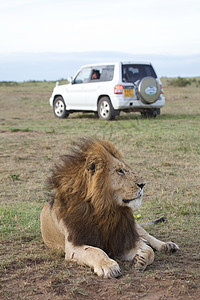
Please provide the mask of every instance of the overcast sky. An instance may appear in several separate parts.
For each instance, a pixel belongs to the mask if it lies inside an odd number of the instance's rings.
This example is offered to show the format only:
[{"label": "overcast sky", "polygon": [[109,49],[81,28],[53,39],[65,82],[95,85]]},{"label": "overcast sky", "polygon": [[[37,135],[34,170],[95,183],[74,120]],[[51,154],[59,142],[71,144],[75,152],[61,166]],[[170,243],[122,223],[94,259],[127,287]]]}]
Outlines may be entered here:
[{"label": "overcast sky", "polygon": [[168,54],[176,54],[180,55],[197,54],[200,52],[200,36],[199,32],[200,24],[200,0],[194,0],[124,0],[25,0],[0,0],[0,53],[27,52],[62,52],[107,50],[139,53]]},{"label": "overcast sky", "polygon": [[84,0],[0,0],[0,63],[4,60],[11,61],[14,53],[21,54],[28,53],[37,54],[50,52],[60,53],[92,51],[93,52],[110,51],[128,53],[132,55],[160,55],[169,56],[169,55],[182,57],[200,55],[200,36],[199,32],[200,24],[200,0]]}]

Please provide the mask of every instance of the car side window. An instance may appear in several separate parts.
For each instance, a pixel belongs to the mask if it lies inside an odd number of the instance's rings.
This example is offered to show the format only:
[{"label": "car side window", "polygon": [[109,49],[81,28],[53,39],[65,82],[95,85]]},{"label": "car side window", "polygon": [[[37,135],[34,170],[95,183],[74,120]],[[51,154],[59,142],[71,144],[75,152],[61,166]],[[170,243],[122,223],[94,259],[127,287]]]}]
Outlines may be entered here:
[{"label": "car side window", "polygon": [[104,66],[102,70],[101,80],[104,81],[112,81],[114,74],[114,65],[107,65],[109,66]]},{"label": "car side window", "polygon": [[74,81],[74,84],[78,84],[87,83],[89,80],[91,72],[91,68],[85,68],[81,70],[76,77]]},{"label": "car side window", "polygon": [[101,66],[93,68],[92,71],[91,75],[90,82],[94,82],[101,81],[101,82],[106,81],[111,81],[113,79],[114,71],[114,65],[110,65],[106,66]]}]

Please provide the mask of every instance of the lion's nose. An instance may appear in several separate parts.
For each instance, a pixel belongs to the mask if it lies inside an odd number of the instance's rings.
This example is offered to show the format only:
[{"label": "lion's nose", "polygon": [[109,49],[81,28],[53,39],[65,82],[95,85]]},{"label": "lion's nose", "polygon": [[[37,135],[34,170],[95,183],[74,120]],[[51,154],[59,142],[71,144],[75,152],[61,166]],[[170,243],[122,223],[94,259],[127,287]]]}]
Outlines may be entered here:
[{"label": "lion's nose", "polygon": [[146,183],[145,182],[137,184],[138,187],[142,190],[144,187]]}]

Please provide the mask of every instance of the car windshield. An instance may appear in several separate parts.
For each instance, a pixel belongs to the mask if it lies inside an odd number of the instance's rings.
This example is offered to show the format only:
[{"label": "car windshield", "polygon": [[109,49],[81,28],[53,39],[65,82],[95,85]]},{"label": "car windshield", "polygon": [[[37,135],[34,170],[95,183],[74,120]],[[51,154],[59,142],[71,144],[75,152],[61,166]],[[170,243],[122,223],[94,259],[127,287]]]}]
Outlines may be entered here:
[{"label": "car windshield", "polygon": [[75,79],[74,82],[74,84],[78,84],[87,83],[89,79],[91,72],[91,68],[83,68],[78,74]]},{"label": "car windshield", "polygon": [[137,80],[141,80],[142,78],[150,76],[154,78],[157,78],[156,74],[151,65],[139,64],[123,64],[122,67],[122,81],[125,82],[131,82],[133,83],[137,81]]}]

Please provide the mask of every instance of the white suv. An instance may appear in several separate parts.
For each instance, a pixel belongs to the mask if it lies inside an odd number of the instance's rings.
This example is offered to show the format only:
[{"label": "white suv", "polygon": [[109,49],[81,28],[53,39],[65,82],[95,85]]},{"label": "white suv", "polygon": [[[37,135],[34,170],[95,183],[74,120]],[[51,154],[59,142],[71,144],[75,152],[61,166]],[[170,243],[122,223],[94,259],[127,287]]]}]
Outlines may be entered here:
[{"label": "white suv", "polygon": [[77,112],[97,112],[100,119],[107,120],[113,119],[120,114],[120,111],[128,112],[132,111],[139,112],[145,117],[156,117],[157,114],[160,114],[160,108],[164,106],[165,100],[160,80],[155,73],[154,69],[150,63],[118,62],[114,63],[96,64],[83,66],[70,81],[70,84],[58,85],[54,88],[50,101],[50,105],[53,106],[53,110],[56,117],[60,118],[64,118],[68,117],[70,113]]}]

